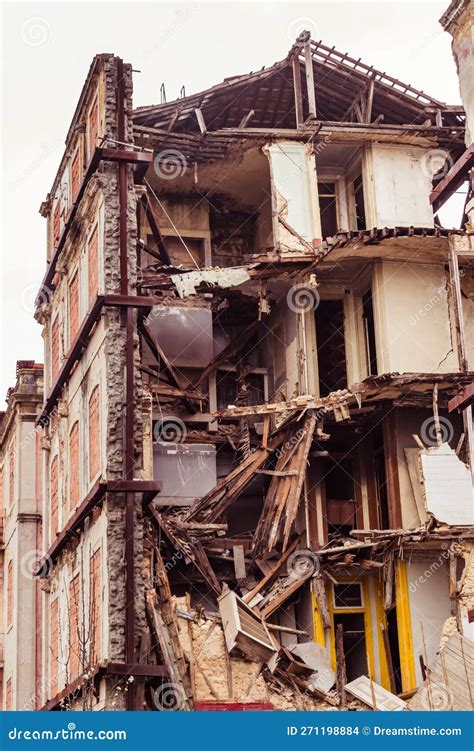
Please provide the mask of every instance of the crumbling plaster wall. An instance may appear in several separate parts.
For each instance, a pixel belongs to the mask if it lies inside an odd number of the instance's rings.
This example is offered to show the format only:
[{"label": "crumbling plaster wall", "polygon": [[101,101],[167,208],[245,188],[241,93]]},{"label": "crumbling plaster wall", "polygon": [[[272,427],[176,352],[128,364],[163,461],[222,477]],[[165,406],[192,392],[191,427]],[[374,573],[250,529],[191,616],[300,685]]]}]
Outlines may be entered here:
[{"label": "crumbling plaster wall", "polygon": [[452,50],[456,65],[461,96],[466,115],[466,127],[465,140],[467,147],[473,142],[474,136],[474,80],[473,76],[474,62],[474,5],[472,1],[465,3],[465,8],[452,24],[448,25],[447,29],[452,36]]},{"label": "crumbling plaster wall", "polygon": [[447,274],[442,266],[378,262],[374,265],[373,284],[373,297],[378,373],[404,372],[440,373],[457,371],[459,366],[449,313],[449,295]]},{"label": "crumbling plaster wall", "polygon": [[[319,213],[316,168],[315,159],[309,147],[302,143],[279,141],[265,147],[264,151],[270,160],[273,216],[273,233],[275,244],[283,252],[309,252],[306,243],[315,248],[320,244],[322,235]],[[279,214],[299,237],[289,231],[278,219]]]},{"label": "crumbling plaster wall", "polygon": [[[108,309],[105,315],[107,330],[105,358],[107,371],[106,388],[107,397],[106,448],[107,475],[110,480],[123,478],[125,453],[124,434],[125,413],[127,409],[134,409],[135,446],[133,459],[135,468],[134,476],[139,477],[142,464],[142,451],[141,432],[142,424],[140,360],[138,335],[134,334],[134,405],[127,405],[125,391],[125,356],[126,346],[125,313],[115,309]],[[125,660],[125,654],[125,514],[125,496],[120,494],[107,495],[105,503],[107,522],[108,554],[107,558],[110,593],[109,612],[108,650],[111,660]],[[105,195],[104,230],[104,286],[107,293],[120,293],[120,235],[119,228],[120,212],[118,182],[118,167],[109,166],[103,169],[107,176],[102,187]],[[141,576],[143,552],[143,522],[139,498],[135,497],[134,538],[135,594],[137,646],[145,622],[144,601],[144,590]],[[137,264],[137,248],[136,197],[131,168],[127,167],[127,247],[129,294],[136,294]],[[118,72],[115,59],[105,63],[105,128],[107,133],[115,136],[117,129],[116,91]],[[124,65],[126,140],[133,143],[133,131],[131,119],[132,105],[132,66]]]}]

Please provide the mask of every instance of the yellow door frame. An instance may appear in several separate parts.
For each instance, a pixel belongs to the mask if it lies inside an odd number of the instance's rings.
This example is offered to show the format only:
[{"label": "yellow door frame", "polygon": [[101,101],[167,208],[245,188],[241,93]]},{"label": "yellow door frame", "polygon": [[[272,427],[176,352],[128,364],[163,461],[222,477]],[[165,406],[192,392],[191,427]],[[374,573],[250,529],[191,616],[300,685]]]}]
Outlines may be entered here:
[{"label": "yellow door frame", "polygon": [[410,691],[416,688],[415,664],[413,642],[411,619],[409,593],[407,570],[407,565],[405,561],[397,561],[395,569],[395,574],[396,594],[395,599],[396,607],[401,671],[402,687],[404,692]]},{"label": "yellow door frame", "polygon": [[[380,626],[386,626],[386,619],[383,607],[383,598],[380,575],[378,578],[373,577],[376,618],[376,628],[375,633],[372,615],[370,591],[370,577],[361,578],[356,576],[351,577],[347,576],[338,580],[337,584],[352,583],[358,583],[362,584],[363,600],[363,606],[358,608],[334,608],[334,592],[332,583],[326,584],[326,593],[330,617],[332,626],[329,630],[329,648],[333,670],[336,669],[336,650],[334,620],[334,613],[349,614],[363,614],[367,662],[369,677],[376,681],[375,664],[375,655],[374,640],[377,639],[380,668],[380,682],[383,687],[390,690],[390,684],[388,666],[382,632]],[[312,596],[314,617],[313,619],[314,641],[324,647],[326,646],[326,637],[325,632],[315,596],[313,591]]]}]

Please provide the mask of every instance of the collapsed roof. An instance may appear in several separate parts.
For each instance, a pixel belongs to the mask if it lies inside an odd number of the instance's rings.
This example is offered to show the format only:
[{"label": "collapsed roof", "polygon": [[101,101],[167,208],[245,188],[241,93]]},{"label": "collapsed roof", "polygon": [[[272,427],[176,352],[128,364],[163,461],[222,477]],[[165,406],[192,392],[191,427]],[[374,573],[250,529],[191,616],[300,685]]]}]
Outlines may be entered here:
[{"label": "collapsed roof", "polygon": [[[318,116],[319,121],[372,123],[379,122],[395,125],[435,125],[445,127],[463,127],[464,118],[463,107],[450,106],[419,90],[344,53],[310,39],[308,32],[302,32],[285,59],[257,72],[231,77],[204,91],[167,103],[137,108],[134,113],[135,125],[163,129],[179,133],[198,134],[203,130],[196,115],[196,109],[201,111],[206,130],[211,131],[227,128],[242,128],[249,123],[252,128],[296,128],[297,124],[294,84],[294,74],[299,72],[301,77],[305,72],[305,56],[311,59]],[[303,120],[307,119],[311,113],[307,95],[303,92]]]}]

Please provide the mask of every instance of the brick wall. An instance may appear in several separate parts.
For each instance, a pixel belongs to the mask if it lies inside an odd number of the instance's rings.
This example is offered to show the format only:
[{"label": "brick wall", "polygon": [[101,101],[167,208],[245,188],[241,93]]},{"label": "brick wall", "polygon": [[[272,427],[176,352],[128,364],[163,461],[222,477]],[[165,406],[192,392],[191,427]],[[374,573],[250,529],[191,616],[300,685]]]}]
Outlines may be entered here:
[{"label": "brick wall", "polygon": [[78,505],[80,492],[79,475],[79,423],[76,421],[71,430],[69,436],[69,474],[70,478],[69,493],[69,505],[71,511]]},{"label": "brick wall", "polygon": [[100,468],[100,420],[99,387],[96,385],[89,399],[89,411],[88,430],[89,438],[88,442],[89,448],[89,480],[92,481],[98,473]]},{"label": "brick wall", "polygon": [[51,516],[51,541],[53,541],[58,532],[58,525],[59,519],[58,512],[59,510],[58,505],[59,497],[58,499],[59,491],[59,460],[57,455],[51,463],[50,478]]},{"label": "brick wall", "polygon": [[51,602],[50,611],[50,696],[54,696],[58,691],[58,671],[59,649],[59,609],[58,598],[57,598]]},{"label": "brick wall", "polygon": [[79,328],[79,276],[77,271],[71,280],[69,288],[69,342],[71,344],[75,337]]},{"label": "brick wall", "polygon": [[69,621],[70,625],[69,642],[70,647],[69,668],[69,679],[75,679],[79,672],[80,641],[79,636],[79,630],[80,626],[79,619],[79,590],[80,584],[79,573],[70,581],[69,590]]},{"label": "brick wall", "polygon": [[98,228],[96,226],[89,240],[87,253],[88,259],[88,293],[89,305],[93,302],[98,293]]},{"label": "brick wall", "polygon": [[101,550],[99,547],[91,557],[90,564],[90,601],[89,605],[90,609],[90,614],[89,618],[90,622],[91,644],[90,661],[92,666],[100,659],[101,651],[101,635],[102,613],[101,590],[102,590],[101,571]]},{"label": "brick wall", "polygon": [[13,580],[13,564],[12,560],[9,560],[7,568],[7,627],[11,626],[13,622],[13,607],[14,603]]},{"label": "brick wall", "polygon": [[51,328],[51,373],[53,382],[59,370],[59,316],[56,316]]}]

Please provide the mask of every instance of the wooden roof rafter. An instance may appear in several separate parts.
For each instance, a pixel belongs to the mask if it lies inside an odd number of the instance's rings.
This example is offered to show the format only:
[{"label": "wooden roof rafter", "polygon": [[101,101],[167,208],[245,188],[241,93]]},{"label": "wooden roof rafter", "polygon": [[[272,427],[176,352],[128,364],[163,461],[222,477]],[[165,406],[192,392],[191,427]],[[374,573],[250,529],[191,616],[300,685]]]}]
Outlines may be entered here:
[{"label": "wooden roof rafter", "polygon": [[[313,71],[316,105],[316,119],[325,121],[370,123],[383,121],[384,125],[425,125],[430,123],[436,127],[462,128],[464,124],[463,108],[450,106],[418,89],[395,78],[349,55],[310,39],[308,32],[302,32],[285,59],[259,71],[232,77],[202,92],[168,103],[134,110],[134,121],[136,125],[161,129],[181,133],[197,134],[199,130],[195,115],[196,107],[201,110],[208,132],[239,127],[248,112],[253,109],[252,127],[292,129],[296,124],[295,85],[295,61],[299,63],[301,81],[305,84],[308,62]],[[303,110],[298,123],[300,127],[310,115],[314,119],[314,113],[306,85],[301,85],[300,106]]]}]

